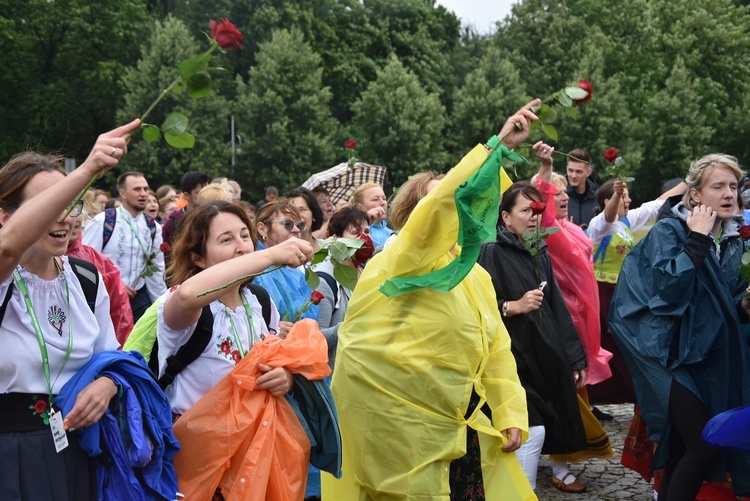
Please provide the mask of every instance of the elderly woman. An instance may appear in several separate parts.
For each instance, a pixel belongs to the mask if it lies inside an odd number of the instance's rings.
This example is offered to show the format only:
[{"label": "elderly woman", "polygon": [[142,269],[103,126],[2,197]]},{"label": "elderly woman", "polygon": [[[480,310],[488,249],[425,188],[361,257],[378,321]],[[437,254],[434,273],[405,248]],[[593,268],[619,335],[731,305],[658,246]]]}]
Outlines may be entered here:
[{"label": "elderly woman", "polygon": [[[466,205],[456,203],[456,190],[471,178],[469,193],[489,190],[498,179],[502,147],[490,154],[484,146],[477,146],[438,184],[419,175],[400,189],[393,205],[407,204],[401,212],[409,217],[393,243],[370,260],[358,282],[339,333],[339,345],[332,387],[339,411],[344,451],[343,478],[337,482],[325,477],[323,494],[325,499],[519,500],[534,497],[514,454],[526,432],[526,407],[509,346],[509,339],[498,313],[489,276],[475,262],[480,242],[472,241],[457,258],[453,250],[457,241],[470,242],[466,232],[459,233],[459,217],[465,216]],[[530,121],[536,119],[529,109],[540,101],[535,99],[510,118],[493,142],[513,148],[527,136]],[[496,207],[497,191],[483,200]],[[475,183],[475,175],[490,181],[486,183]]]},{"label": "elderly woman", "polygon": [[632,375],[638,403],[650,437],[657,445],[651,469],[665,468],[659,493],[660,501],[694,499],[704,480],[723,479],[726,471],[730,472],[735,493],[742,496],[750,495],[750,455],[732,452],[722,452],[707,445],[701,439],[702,430],[711,417],[730,408],[750,404],[750,359],[740,331],[750,309],[750,300],[744,298],[748,287],[737,273],[744,247],[738,233],[743,218],[734,215],[738,182],[743,175],[734,157],[712,153],[693,162],[686,180],[688,187],[682,202],[672,209],[670,216],[659,221],[625,259],[613,297],[609,321]]}]

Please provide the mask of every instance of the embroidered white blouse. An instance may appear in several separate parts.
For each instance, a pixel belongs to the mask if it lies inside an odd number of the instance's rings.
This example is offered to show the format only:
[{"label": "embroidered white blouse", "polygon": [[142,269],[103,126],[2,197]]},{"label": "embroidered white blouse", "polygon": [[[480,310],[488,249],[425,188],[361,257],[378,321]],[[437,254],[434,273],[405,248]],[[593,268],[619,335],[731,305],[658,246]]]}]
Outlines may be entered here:
[{"label": "embroidered white blouse", "polygon": [[[155,235],[152,242],[150,229],[142,213],[135,218],[126,210],[118,208],[114,229],[107,246],[102,249],[103,241],[104,212],[100,213],[86,224],[83,235],[83,243],[92,247],[111,259],[120,270],[122,281],[137,290],[146,285],[150,297],[153,301],[167,291],[163,276],[165,268],[164,257],[160,249],[163,240],[161,227],[157,222]],[[156,253],[154,264],[159,271],[146,278],[140,277],[146,266],[146,258],[152,253]],[[141,244],[145,247],[145,251],[141,248]],[[132,231],[127,222],[133,227]],[[137,232],[138,239],[134,232]]]},{"label": "embroidered white blouse", "polygon": [[[115,350],[119,347],[109,313],[110,307],[109,298],[100,275],[94,314],[90,310],[78,279],[71,269],[67,257],[63,256],[63,270],[57,278],[50,281],[43,280],[19,266],[18,270],[28,290],[30,298],[46,343],[50,366],[50,377],[53,382],[53,394],[57,394],[64,384],[97,353],[107,350]],[[27,307],[18,286],[14,284],[11,297],[0,328],[0,393],[16,392],[48,395],[48,389],[44,374],[40,349]],[[69,326],[72,327],[73,342],[71,356],[56,382],[55,379],[65,358],[69,337]],[[0,300],[4,299],[13,280],[12,274],[0,286]],[[70,310],[66,296],[65,280],[67,280],[70,292]]]},{"label": "embroidered white blouse", "polygon": [[[175,413],[182,414],[193,405],[207,392],[222,379],[230,373],[241,359],[240,353],[249,351],[254,343],[263,339],[269,332],[262,315],[261,305],[252,293],[245,287],[244,292],[252,313],[254,340],[250,342],[251,334],[245,308],[241,305],[234,310],[230,310],[217,300],[210,304],[214,320],[212,338],[203,353],[179,374],[165,392],[169,399]],[[160,376],[164,373],[167,358],[172,355],[185,344],[196,328],[197,323],[183,330],[175,330],[166,325],[164,318],[164,304],[167,297],[178,288],[174,286],[170,291],[159,299],[157,332]],[[279,313],[272,302],[271,329],[278,333]],[[229,317],[233,320],[242,350],[237,344]]]}]

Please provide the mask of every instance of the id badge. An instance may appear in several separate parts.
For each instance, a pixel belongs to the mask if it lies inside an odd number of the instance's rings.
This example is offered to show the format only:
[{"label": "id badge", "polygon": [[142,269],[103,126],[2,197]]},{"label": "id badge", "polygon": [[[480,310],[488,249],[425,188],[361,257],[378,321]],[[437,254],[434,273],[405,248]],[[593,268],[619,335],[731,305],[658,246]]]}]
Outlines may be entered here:
[{"label": "id badge", "polygon": [[65,449],[69,445],[63,422],[62,414],[51,408],[49,415],[49,422],[56,450],[57,454],[58,453]]}]

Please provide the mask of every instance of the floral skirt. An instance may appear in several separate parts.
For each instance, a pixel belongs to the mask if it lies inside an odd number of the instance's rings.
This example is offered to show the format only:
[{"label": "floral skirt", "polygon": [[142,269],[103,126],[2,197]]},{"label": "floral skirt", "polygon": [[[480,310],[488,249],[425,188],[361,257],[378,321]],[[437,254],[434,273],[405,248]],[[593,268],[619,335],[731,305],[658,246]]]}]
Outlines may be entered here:
[{"label": "floral skirt", "polygon": [[[467,426],[467,437],[466,454],[462,457],[452,461],[450,467],[450,476],[449,480],[451,493],[450,497],[451,501],[484,501],[484,486],[481,465],[481,453],[477,431]],[[473,391],[466,416],[470,416],[479,402],[479,396]],[[491,412],[486,404],[481,410],[491,419]]]}]

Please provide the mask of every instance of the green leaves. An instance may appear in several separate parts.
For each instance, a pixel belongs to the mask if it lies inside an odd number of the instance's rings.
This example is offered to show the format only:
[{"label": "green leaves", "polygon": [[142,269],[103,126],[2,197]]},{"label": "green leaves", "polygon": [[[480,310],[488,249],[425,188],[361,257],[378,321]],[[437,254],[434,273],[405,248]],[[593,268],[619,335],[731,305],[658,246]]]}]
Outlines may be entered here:
[{"label": "green leaves", "polygon": [[588,96],[588,92],[584,90],[579,87],[566,87],[564,90],[564,94],[573,101],[578,100],[584,99]]},{"label": "green leaves", "polygon": [[150,143],[156,141],[163,132],[165,140],[170,146],[180,149],[192,149],[195,144],[195,138],[186,131],[190,120],[183,114],[175,112],[167,116],[161,127],[151,124],[144,124],[143,129],[143,136],[146,141]]},{"label": "green leaves", "polygon": [[343,263],[353,257],[356,252],[364,245],[364,241],[360,239],[330,237],[319,242],[320,248],[315,254],[310,266],[305,266],[305,278],[308,286],[313,290],[317,288],[320,282],[319,278],[312,269],[311,265],[317,264],[322,262],[330,256],[333,267],[334,277],[341,285],[350,290],[354,289],[358,280],[357,271],[353,266]]},{"label": "green leaves", "polygon": [[319,276],[315,273],[311,267],[305,265],[305,279],[308,286],[311,290],[316,290],[320,284],[320,280]]}]

